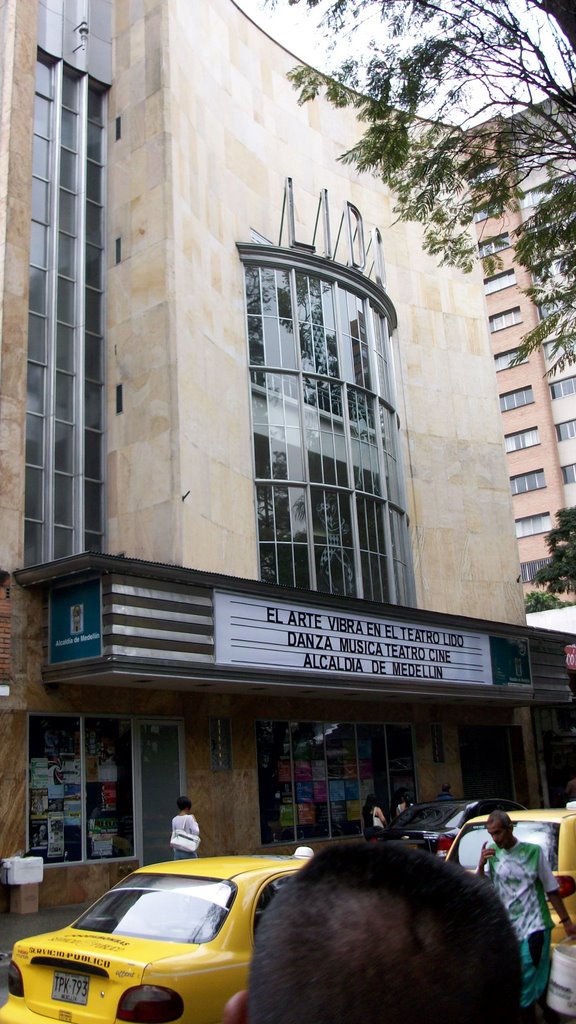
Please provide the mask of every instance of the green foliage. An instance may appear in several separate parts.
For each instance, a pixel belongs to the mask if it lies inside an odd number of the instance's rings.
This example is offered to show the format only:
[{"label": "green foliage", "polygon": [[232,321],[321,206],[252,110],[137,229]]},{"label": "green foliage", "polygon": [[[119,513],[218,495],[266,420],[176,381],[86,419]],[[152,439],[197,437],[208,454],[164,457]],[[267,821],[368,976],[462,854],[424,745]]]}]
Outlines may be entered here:
[{"label": "green foliage", "polygon": [[[347,58],[332,76],[308,67],[297,67],[290,75],[303,103],[323,92],[334,106],[354,106],[364,130],[360,139],[341,159],[380,177],[395,192],[398,219],[420,222],[423,228],[425,249],[443,263],[469,271],[478,258],[477,243],[470,226],[474,213],[485,210],[504,222],[490,221],[490,236],[505,229],[507,212],[516,211],[536,170],[545,180],[541,205],[512,238],[517,262],[533,275],[528,295],[546,314],[537,327],[524,336],[520,360],[551,337],[560,366],[576,360],[576,5],[560,0],[415,0],[332,0],[323,21],[328,34],[341,39],[344,25],[361,25],[368,15],[375,15],[378,37]],[[486,258],[484,273],[493,274],[501,265],[497,255]],[[315,8],[319,0],[287,0]]]},{"label": "green foliage", "polygon": [[553,594],[545,591],[530,591],[525,596],[525,610],[527,614],[570,606],[572,602],[566,602],[562,601]]},{"label": "green foliage", "polygon": [[550,562],[536,573],[534,581],[538,586],[545,586],[550,594],[568,593],[576,592],[576,507],[559,510],[556,515],[557,526],[551,530],[547,537],[546,541],[551,558]]}]

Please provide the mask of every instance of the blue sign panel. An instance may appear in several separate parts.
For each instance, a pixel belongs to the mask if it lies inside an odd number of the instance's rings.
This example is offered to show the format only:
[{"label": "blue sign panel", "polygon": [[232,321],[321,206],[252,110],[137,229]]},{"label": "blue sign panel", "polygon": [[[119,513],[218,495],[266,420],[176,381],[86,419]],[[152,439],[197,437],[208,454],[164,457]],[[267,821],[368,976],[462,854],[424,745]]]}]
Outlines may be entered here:
[{"label": "blue sign panel", "polygon": [[516,639],[490,636],[490,646],[493,681],[494,685],[508,685],[512,684],[531,685],[530,660],[528,642],[523,639]]},{"label": "blue sign panel", "polygon": [[100,579],[87,582],[52,590],[50,594],[49,637],[49,662],[54,663],[102,656],[101,597]]}]

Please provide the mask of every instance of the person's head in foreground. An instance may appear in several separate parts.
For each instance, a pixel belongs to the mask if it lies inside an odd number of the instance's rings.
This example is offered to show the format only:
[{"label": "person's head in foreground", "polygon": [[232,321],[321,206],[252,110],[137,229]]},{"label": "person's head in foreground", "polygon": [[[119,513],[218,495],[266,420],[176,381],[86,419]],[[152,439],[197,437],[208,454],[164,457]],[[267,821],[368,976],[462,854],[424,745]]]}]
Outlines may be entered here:
[{"label": "person's head in foreground", "polygon": [[520,969],[517,942],[503,906],[490,886],[460,867],[396,843],[329,847],[315,856],[282,887],[263,916],[256,935],[248,993],[239,993],[228,1002],[223,1024],[416,1024],[514,1024],[519,1015]]}]

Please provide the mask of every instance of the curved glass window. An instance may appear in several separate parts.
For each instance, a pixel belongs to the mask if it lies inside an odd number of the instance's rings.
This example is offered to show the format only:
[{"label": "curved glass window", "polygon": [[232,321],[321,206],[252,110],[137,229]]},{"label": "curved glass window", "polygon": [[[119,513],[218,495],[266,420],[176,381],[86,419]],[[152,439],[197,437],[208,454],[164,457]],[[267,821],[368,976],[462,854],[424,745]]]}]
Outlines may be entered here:
[{"label": "curved glass window", "polygon": [[325,275],[317,270],[320,260],[312,258],[313,266],[286,267],[286,250],[276,250],[278,260],[268,251],[257,264],[259,246],[240,246],[245,266],[248,346],[251,369],[253,447],[261,579],[269,582],[385,602],[411,604],[414,598],[401,461],[387,301],[378,302],[378,289],[356,272],[344,271],[345,281],[335,278],[333,263]]}]

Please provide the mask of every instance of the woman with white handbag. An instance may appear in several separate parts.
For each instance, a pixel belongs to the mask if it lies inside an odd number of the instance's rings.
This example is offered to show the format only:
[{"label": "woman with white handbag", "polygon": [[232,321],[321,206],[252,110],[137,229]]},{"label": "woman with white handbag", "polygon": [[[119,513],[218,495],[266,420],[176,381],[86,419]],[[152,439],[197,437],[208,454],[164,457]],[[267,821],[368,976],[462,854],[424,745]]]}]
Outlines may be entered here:
[{"label": "woman with white handbag", "polygon": [[176,801],[179,813],[172,820],[172,833],[170,841],[174,859],[183,859],[194,858],[198,856],[197,850],[200,843],[199,826],[191,810],[191,800],[186,796],[180,796]]}]

